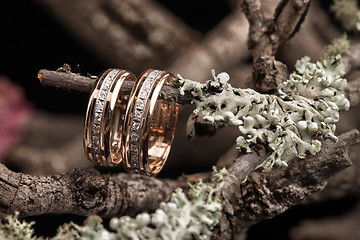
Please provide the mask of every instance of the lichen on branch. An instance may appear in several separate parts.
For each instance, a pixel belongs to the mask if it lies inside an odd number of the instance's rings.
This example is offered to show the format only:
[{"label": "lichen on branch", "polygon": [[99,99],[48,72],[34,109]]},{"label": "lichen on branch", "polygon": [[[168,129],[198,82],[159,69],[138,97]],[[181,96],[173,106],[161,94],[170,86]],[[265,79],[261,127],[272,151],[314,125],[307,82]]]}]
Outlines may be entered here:
[{"label": "lichen on branch", "polygon": [[190,189],[188,193],[189,199],[180,187],[172,195],[170,201],[166,203],[162,202],[159,208],[152,214],[144,213],[138,214],[134,219],[127,216],[119,218],[113,218],[110,223],[110,227],[116,232],[116,239],[206,239],[210,239],[212,233],[211,231],[219,222],[223,205],[220,195],[223,184],[223,179],[226,174],[226,169],[218,171],[214,168],[212,178],[210,183],[204,183],[200,180],[197,184],[190,184]]},{"label": "lichen on branch", "polygon": [[254,145],[259,144],[265,144],[272,152],[260,166],[266,169],[271,169],[274,164],[287,166],[287,162],[296,157],[305,158],[307,152],[314,154],[321,150],[321,139],[329,139],[333,141],[337,141],[335,134],[335,124],[339,119],[339,111],[349,109],[349,102],[343,93],[347,83],[346,79],[342,78],[345,72],[339,56],[312,64],[307,56],[296,62],[297,71],[291,74],[288,80],[280,84],[276,95],[261,94],[251,89],[241,89],[232,87],[228,82],[230,76],[226,73],[216,74],[212,71],[213,79],[204,83],[200,83],[185,79],[179,76],[182,86],[180,90],[183,94],[188,90],[194,97],[193,103],[197,106],[193,113],[203,115],[203,120],[223,126],[237,126],[242,134],[236,139],[237,147],[240,151],[251,152]]},{"label": "lichen on branch", "polygon": [[[114,240],[130,239],[132,240],[147,239],[151,240],[160,239],[210,239],[212,234],[211,230],[219,223],[223,207],[224,202],[221,197],[221,190],[224,184],[224,177],[227,173],[225,168],[217,172],[215,167],[210,182],[204,182],[200,181],[194,184],[189,184],[190,188],[187,196],[181,188],[176,189],[173,193],[169,202],[162,202],[157,210],[152,215],[146,212],[138,214],[135,218],[124,216],[120,218],[112,218],[110,222],[110,227],[113,231],[106,230],[102,224],[102,219],[98,216],[94,215],[87,218],[84,223],[84,227],[70,222],[59,227],[56,236],[50,239],[56,240],[65,239],[76,239],[93,240],[91,239]],[[33,223],[21,222],[18,219],[18,213],[12,216],[7,216],[8,223],[4,223],[0,222],[0,235],[1,239],[23,239],[40,240],[44,238],[34,236]]]}]

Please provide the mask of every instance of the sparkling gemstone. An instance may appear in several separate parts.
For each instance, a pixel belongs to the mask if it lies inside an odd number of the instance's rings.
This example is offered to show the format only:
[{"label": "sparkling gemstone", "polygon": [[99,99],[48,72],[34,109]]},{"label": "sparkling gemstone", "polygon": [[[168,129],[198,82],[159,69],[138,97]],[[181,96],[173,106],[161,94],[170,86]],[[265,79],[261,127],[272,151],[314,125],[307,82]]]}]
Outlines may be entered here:
[{"label": "sparkling gemstone", "polygon": [[105,103],[105,99],[99,98],[98,98],[96,102],[97,107],[100,109],[102,109],[103,108]]},{"label": "sparkling gemstone", "polygon": [[105,80],[110,81],[108,80],[112,80],[115,76],[117,72],[118,71],[114,71],[114,70],[110,72],[107,76]]},{"label": "sparkling gemstone", "polygon": [[100,134],[100,130],[98,129],[93,129],[92,131],[92,135],[99,135]]},{"label": "sparkling gemstone", "polygon": [[101,114],[100,114],[96,112],[95,111],[94,120],[95,125],[96,124],[100,123],[101,119],[102,115],[101,117]]},{"label": "sparkling gemstone", "polygon": [[139,137],[138,133],[135,131],[136,132],[131,132],[130,136],[130,140],[133,141],[138,141]]},{"label": "sparkling gemstone", "polygon": [[140,98],[142,99],[146,99],[148,96],[149,88],[146,88],[142,89],[139,95]]},{"label": "sparkling gemstone", "polygon": [[138,110],[135,110],[134,113],[134,119],[138,121],[140,121],[142,117],[142,112]]},{"label": "sparkling gemstone", "polygon": [[151,87],[152,83],[151,79],[150,81],[148,81],[144,82],[144,88],[145,88],[149,89]]},{"label": "sparkling gemstone", "polygon": [[135,130],[135,131],[140,129],[140,123],[133,121],[131,126],[131,130]]},{"label": "sparkling gemstone", "polygon": [[96,113],[101,114],[103,110],[104,109],[98,106],[96,106],[94,110],[95,110]]},{"label": "sparkling gemstone", "polygon": [[92,128],[94,132],[95,131],[98,131],[99,132],[101,127],[100,126],[99,124],[93,124]]},{"label": "sparkling gemstone", "polygon": [[101,99],[105,99],[107,95],[107,88],[103,89],[101,90],[103,91],[100,91],[99,95]]},{"label": "sparkling gemstone", "polygon": [[96,145],[99,145],[100,143],[100,141],[99,136],[95,136],[97,135],[93,136],[92,137],[92,143]]},{"label": "sparkling gemstone", "polygon": [[138,99],[136,102],[136,108],[142,110],[143,110],[145,105],[145,101],[142,99]]},{"label": "sparkling gemstone", "polygon": [[105,81],[103,84],[103,90],[106,91],[107,91],[111,84],[111,81]]}]

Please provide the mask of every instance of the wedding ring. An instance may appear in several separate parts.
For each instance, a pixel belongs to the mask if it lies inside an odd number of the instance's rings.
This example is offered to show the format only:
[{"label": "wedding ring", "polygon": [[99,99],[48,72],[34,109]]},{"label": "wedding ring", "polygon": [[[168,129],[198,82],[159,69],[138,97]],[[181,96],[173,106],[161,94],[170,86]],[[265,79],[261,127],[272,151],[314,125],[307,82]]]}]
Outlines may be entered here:
[{"label": "wedding ring", "polygon": [[125,114],[127,108],[128,96],[120,94],[121,87],[125,81],[135,81],[136,77],[131,73],[124,70],[116,69],[109,69],[102,74],[91,95],[89,100],[85,122],[84,135],[84,150],[89,160],[103,166],[117,166],[122,160],[122,154],[121,150],[123,144],[122,139],[124,114]]},{"label": "wedding ring", "polygon": [[158,174],[162,168],[168,156],[174,136],[178,112],[178,104],[166,100],[158,99],[161,89],[165,83],[170,83],[175,78],[172,74],[162,71],[149,69],[140,76],[130,94],[124,122],[125,125],[123,137],[123,148],[122,155],[125,168],[130,172],[150,176],[154,176]]}]

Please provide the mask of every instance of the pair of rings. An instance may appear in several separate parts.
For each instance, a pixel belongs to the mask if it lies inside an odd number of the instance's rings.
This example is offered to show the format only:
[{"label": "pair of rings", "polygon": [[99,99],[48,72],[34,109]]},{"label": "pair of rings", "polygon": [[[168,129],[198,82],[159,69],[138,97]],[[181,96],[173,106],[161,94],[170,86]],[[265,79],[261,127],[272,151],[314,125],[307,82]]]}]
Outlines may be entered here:
[{"label": "pair of rings", "polygon": [[[167,159],[174,136],[178,112],[178,104],[159,98],[162,87],[167,83],[171,83],[175,78],[172,74],[162,71],[150,69],[146,71],[138,78],[133,74],[127,71],[119,69],[109,69],[102,74],[91,94],[87,110],[84,133],[84,149],[87,156],[91,161],[102,166],[116,166],[122,162],[126,170],[132,173],[154,176],[159,173]],[[126,94],[121,90],[125,82],[133,81],[134,84],[130,94]]]}]

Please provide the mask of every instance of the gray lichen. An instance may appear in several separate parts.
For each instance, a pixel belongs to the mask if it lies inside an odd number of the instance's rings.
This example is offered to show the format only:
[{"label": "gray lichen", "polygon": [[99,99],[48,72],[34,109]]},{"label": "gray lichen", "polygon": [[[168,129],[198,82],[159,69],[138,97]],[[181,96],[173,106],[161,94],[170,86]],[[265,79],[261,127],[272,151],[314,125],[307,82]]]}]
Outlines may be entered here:
[{"label": "gray lichen", "polygon": [[194,185],[190,185],[189,195],[190,200],[185,194],[181,188],[176,189],[172,195],[170,201],[166,203],[161,203],[159,208],[153,214],[143,213],[136,216],[136,218],[131,218],[127,216],[118,219],[114,217],[110,223],[110,227],[115,230],[117,239],[132,239],[130,240],[140,239],[210,239],[213,227],[217,225],[221,216],[222,204],[220,197],[220,191],[223,184],[223,178],[226,173],[225,169],[218,172],[214,171],[211,183],[204,183],[200,181]]},{"label": "gray lichen", "polygon": [[325,59],[333,57],[336,57],[337,55],[341,55],[349,51],[350,45],[350,41],[348,38],[346,33],[344,33],[343,36],[334,39],[329,45],[324,48],[323,54],[323,58]]},{"label": "gray lichen", "polygon": [[102,224],[102,219],[98,216],[94,215],[89,217],[84,221],[84,226],[80,226],[71,222],[63,225],[59,227],[56,236],[53,237],[52,240],[99,240],[97,239],[106,240],[116,240],[114,234],[106,230]]},{"label": "gray lichen", "polygon": [[202,84],[179,77],[182,83],[181,92],[189,91],[196,98],[192,101],[196,106],[194,113],[200,113],[204,115],[203,119],[210,122],[215,122],[220,126],[237,126],[241,134],[236,141],[239,150],[251,153],[251,147],[256,144],[265,144],[274,151],[260,166],[270,170],[274,164],[287,166],[287,162],[296,157],[304,158],[307,152],[314,154],[321,150],[321,139],[330,139],[336,142],[335,129],[335,124],[339,119],[339,110],[348,110],[349,102],[344,95],[344,89],[347,83],[346,79],[342,78],[345,72],[339,56],[316,63],[310,63],[309,57],[304,57],[296,63],[297,72],[290,75],[289,79],[278,86],[278,95],[261,94],[251,89],[243,89],[233,88],[228,82],[230,76],[226,73],[221,73],[216,76],[213,70],[213,79]]},{"label": "gray lichen", "polygon": [[15,211],[14,215],[9,215],[5,217],[6,222],[1,221],[0,224],[0,239],[13,240],[17,240],[21,239],[28,240],[41,240],[44,238],[34,236],[34,230],[33,228],[34,222],[30,222],[30,223],[24,221],[20,221],[18,218],[19,213]]},{"label": "gray lichen", "polygon": [[335,17],[340,23],[344,30],[349,31],[360,31],[360,9],[359,9],[357,0],[334,0],[332,5],[331,6],[330,10],[334,13]]}]

